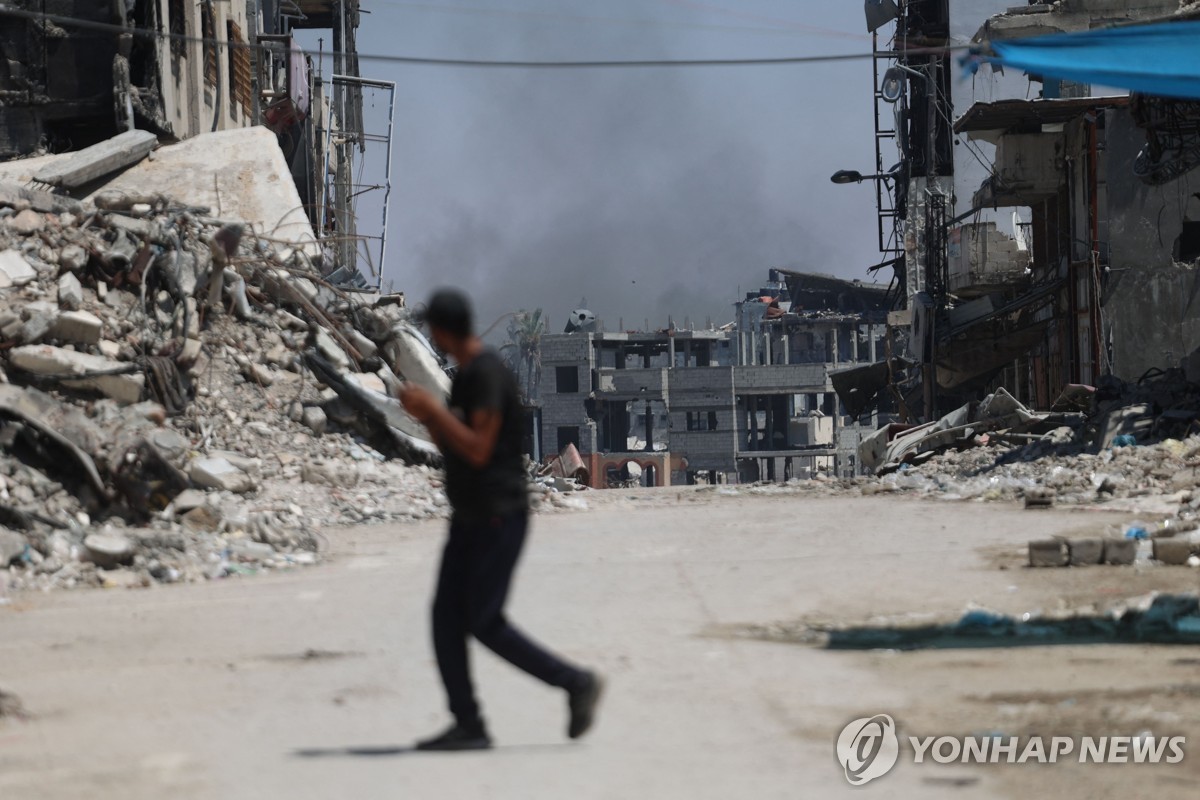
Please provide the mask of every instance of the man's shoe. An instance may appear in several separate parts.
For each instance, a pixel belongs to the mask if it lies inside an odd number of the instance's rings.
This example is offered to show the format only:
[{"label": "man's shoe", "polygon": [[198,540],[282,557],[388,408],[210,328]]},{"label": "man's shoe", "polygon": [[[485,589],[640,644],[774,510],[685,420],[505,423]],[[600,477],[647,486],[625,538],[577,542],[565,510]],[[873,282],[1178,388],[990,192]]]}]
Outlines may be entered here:
[{"label": "man's shoe", "polygon": [[445,752],[479,750],[490,749],[492,742],[482,723],[470,727],[457,723],[438,736],[420,741],[416,745],[416,750],[423,751]]},{"label": "man's shoe", "polygon": [[604,688],[604,681],[597,673],[587,672],[585,676],[585,682],[578,688],[569,692],[569,719],[568,736],[572,739],[576,739],[584,735],[593,725],[596,714],[596,710]]}]

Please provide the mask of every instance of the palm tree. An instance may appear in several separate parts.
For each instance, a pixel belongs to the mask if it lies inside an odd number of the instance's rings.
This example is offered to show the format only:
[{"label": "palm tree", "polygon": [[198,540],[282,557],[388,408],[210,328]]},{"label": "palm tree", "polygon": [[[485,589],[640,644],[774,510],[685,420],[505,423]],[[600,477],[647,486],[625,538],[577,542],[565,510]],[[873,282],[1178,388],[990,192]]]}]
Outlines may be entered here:
[{"label": "palm tree", "polygon": [[531,402],[537,399],[541,370],[540,339],[545,330],[545,321],[542,309],[538,308],[531,312],[523,309],[513,314],[507,328],[508,343],[501,348],[501,352],[521,382],[526,402]]}]

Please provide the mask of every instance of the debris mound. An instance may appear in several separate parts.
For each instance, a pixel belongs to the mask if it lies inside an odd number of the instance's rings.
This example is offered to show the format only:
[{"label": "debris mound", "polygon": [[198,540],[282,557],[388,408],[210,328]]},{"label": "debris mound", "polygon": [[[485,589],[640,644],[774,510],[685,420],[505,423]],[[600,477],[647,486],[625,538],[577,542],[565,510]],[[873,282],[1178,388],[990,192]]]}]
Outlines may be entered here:
[{"label": "debris mound", "polygon": [[433,443],[393,396],[406,377],[443,393],[449,385],[442,364],[410,322],[403,296],[343,290],[326,278],[322,248],[311,237],[289,240],[265,235],[243,221],[217,218],[209,211],[158,194],[103,190],[84,201],[24,186],[0,182],[0,570],[8,566],[10,587],[136,586],[219,577],[314,562],[324,525],[440,517],[446,509]]}]

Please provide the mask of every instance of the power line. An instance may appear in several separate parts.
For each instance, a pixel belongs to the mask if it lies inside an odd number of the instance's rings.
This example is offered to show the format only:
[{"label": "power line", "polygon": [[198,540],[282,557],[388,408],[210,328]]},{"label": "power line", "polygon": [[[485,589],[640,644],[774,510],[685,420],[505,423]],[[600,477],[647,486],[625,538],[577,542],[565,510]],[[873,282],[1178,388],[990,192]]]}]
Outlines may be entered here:
[{"label": "power line", "polygon": [[[522,69],[684,68],[699,67],[772,66],[873,59],[874,53],[860,53],[764,58],[605,60],[552,60],[540,61],[449,58],[355,53],[344,53],[359,61],[447,67]],[[46,22],[72,27],[144,38],[263,50],[269,49],[253,43],[233,43],[216,39],[143,29],[47,13],[0,7],[0,17]],[[906,51],[911,55],[938,55],[957,50],[969,49],[967,44],[945,47],[913,48]],[[324,53],[325,57],[333,57],[334,53]]]},{"label": "power line", "polygon": [[841,32],[822,29],[794,29],[787,27],[728,25],[645,18],[621,18],[529,10],[473,6],[443,5],[425,2],[410,2],[402,0],[372,0],[372,8],[384,7],[427,12],[466,15],[476,15],[550,22],[578,22],[652,28],[673,28],[787,36],[820,35],[841,35]]}]

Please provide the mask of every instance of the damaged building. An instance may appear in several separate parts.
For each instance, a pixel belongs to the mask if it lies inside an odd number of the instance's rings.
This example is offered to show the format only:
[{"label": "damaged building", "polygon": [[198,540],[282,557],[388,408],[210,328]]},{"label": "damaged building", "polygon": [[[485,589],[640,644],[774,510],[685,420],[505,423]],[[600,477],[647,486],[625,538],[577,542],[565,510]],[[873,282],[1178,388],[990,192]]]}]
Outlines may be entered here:
[{"label": "damaged building", "polygon": [[[901,417],[908,423],[926,422],[1002,387],[1031,408],[1048,408],[1069,384],[1094,385],[1106,375],[1132,382],[1152,371],[1175,368],[1200,345],[1200,313],[1196,307],[1200,185],[1200,102],[1108,89],[1096,91],[1087,82],[1050,78],[1026,69],[1034,96],[978,102],[956,111],[949,89],[949,56],[926,49],[948,44],[950,4],[943,0],[912,0],[895,5],[895,13],[868,20],[876,35],[876,176],[839,172],[834,182],[872,178],[879,188],[880,247],[896,288],[889,329],[898,367],[878,376],[878,397],[895,394]],[[1019,5],[980,23],[977,52],[965,65],[988,71],[1005,41],[1035,42],[1044,35],[1159,22],[1178,24],[1197,17],[1174,0],[1114,3],[1103,0],[1064,0]],[[972,192],[954,191],[955,139],[985,161],[988,178]]]},{"label": "damaged building", "polygon": [[858,470],[856,451],[860,439],[889,415],[878,407],[861,420],[849,414],[834,392],[834,376],[843,369],[882,359],[886,313],[884,288],[828,277],[772,269],[767,286],[735,304],[735,321],[721,329],[607,332],[599,322],[571,333],[542,336],[541,351],[544,380],[541,394],[540,435],[543,451],[556,453],[573,444],[585,460],[595,487],[626,485],[630,479],[630,464],[644,486],[797,479],[818,473],[853,474]]},{"label": "damaged building", "polygon": [[[363,92],[392,92],[392,85],[360,77],[355,39],[360,16],[357,0],[302,0],[298,2],[138,0],[131,2],[68,2],[49,4],[17,0],[0,10],[0,161],[80,150],[133,130],[149,131],[163,143],[177,142],[205,133],[264,126],[277,137],[311,226],[326,244],[325,270],[342,284],[364,287],[369,276],[378,285],[382,261],[382,236],[366,236],[357,231],[355,168],[372,138],[363,127]],[[296,36],[311,30],[328,30],[332,39],[333,74],[321,75],[312,57],[301,48]],[[87,186],[61,186],[71,192]]]}]

